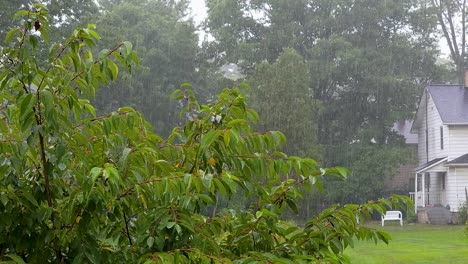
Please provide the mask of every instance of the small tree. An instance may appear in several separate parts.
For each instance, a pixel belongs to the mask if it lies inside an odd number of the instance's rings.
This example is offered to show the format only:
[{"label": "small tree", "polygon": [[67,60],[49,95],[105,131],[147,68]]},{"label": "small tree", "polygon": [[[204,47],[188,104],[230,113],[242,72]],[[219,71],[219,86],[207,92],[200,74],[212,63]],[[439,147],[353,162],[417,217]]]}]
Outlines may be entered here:
[{"label": "small tree", "polygon": [[[245,105],[242,88],[225,89],[212,104],[200,105],[185,85],[173,95],[186,104],[184,115],[190,119],[184,127],[176,127],[167,140],[155,135],[143,117],[131,108],[123,108],[104,116],[96,116],[94,108],[88,101],[99,87],[116,78],[119,70],[116,61],[129,70],[137,60],[130,43],[125,42],[110,50],[103,50],[96,56],[91,52],[94,43],[99,37],[92,27],[77,30],[62,44],[55,44],[47,51],[37,49],[38,42],[46,39],[48,26],[46,8],[36,3],[33,10],[18,12],[16,16],[24,25],[7,33],[7,46],[2,50],[0,72],[0,99],[2,111],[0,126],[0,260],[12,260],[17,263],[70,262],[79,263],[248,263],[253,261],[274,263],[345,262],[344,249],[352,244],[353,238],[389,241],[387,233],[356,224],[356,218],[365,219],[374,209],[382,213],[391,201],[358,205],[335,206],[324,211],[301,227],[280,219],[286,205],[297,212],[296,201],[301,195],[301,187],[321,186],[321,178],[328,175],[343,177],[348,173],[341,167],[322,169],[311,159],[288,156],[275,150],[285,141],[283,134],[275,131],[262,133],[253,132],[250,125],[257,120],[257,114]],[[219,198],[228,199],[236,193],[244,194],[252,203],[243,210],[225,209],[212,216],[203,214],[208,206],[214,206]],[[48,60],[44,62],[37,59],[39,52],[48,52]],[[407,198],[395,197],[394,202],[408,202]]]}]

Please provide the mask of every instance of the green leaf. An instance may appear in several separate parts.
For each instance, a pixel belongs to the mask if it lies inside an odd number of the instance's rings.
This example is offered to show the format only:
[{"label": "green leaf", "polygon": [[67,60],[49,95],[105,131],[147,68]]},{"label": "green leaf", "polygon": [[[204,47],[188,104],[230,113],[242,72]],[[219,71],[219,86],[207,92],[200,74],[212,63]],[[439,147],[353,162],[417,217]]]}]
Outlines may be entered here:
[{"label": "green leaf", "polygon": [[41,92],[41,98],[45,109],[44,109],[46,113],[50,112],[54,108],[53,97],[53,96],[49,89],[42,89]]},{"label": "green leaf", "polygon": [[37,37],[33,35],[30,35],[29,37],[29,41],[34,51],[35,52],[37,48],[38,42]]},{"label": "green leaf", "polygon": [[[31,12],[28,10],[21,10],[17,12],[16,12],[13,17],[13,19],[16,19],[22,16],[25,16],[29,14]],[[9,42],[9,41],[10,40],[6,41]]]},{"label": "green leaf", "polygon": [[24,197],[36,207],[38,207],[39,206],[35,198],[34,198],[30,192],[23,192],[22,195]]},{"label": "green leaf", "polygon": [[246,124],[247,121],[244,119],[235,119],[233,120],[232,120],[227,123],[227,127],[233,127],[240,124]]},{"label": "green leaf", "polygon": [[40,27],[39,31],[41,34],[41,35],[45,42],[48,42],[49,41],[49,37],[48,32],[45,28],[46,27]]},{"label": "green leaf", "polygon": [[298,214],[299,211],[298,210],[297,206],[296,201],[293,200],[289,198],[287,198],[286,201],[287,204],[290,209],[296,214]]},{"label": "green leaf", "polygon": [[22,258],[14,254],[8,254],[4,256],[8,257],[14,261],[14,263],[21,264],[26,264]]},{"label": "green leaf", "polygon": [[381,230],[377,230],[376,233],[379,239],[383,241],[386,244],[388,244],[391,239],[390,235],[386,232]]},{"label": "green leaf", "polygon": [[88,24],[88,28],[87,31],[94,39],[98,40],[100,39],[100,35],[95,31],[90,28],[90,25],[93,25],[94,27],[92,28],[95,28],[95,26],[94,24]]},{"label": "green leaf", "polygon": [[148,248],[152,248],[152,247],[154,243],[154,237],[150,236],[147,240],[147,244]]},{"label": "green leaf", "polygon": [[229,146],[230,140],[230,130],[226,130],[223,135],[224,144],[227,146]]},{"label": "green leaf", "polygon": [[107,67],[111,74],[110,73],[111,80],[116,80],[118,75],[118,71],[119,71],[118,67],[112,60],[108,60],[107,63]]},{"label": "green leaf", "polygon": [[213,178],[213,174],[207,173],[202,176],[202,182],[205,187],[209,189],[210,188],[211,188]]},{"label": "green leaf", "polygon": [[33,111],[33,106],[35,103],[35,97],[32,95],[34,94],[28,93],[30,94],[26,94],[21,102],[20,108],[21,116],[20,115],[21,120],[24,120],[26,116],[32,113]]},{"label": "green leaf", "polygon": [[92,182],[95,182],[97,178],[101,175],[102,171],[103,171],[102,168],[97,167],[93,167],[90,172],[90,175]]},{"label": "green leaf", "polygon": [[209,147],[220,135],[221,133],[221,131],[217,130],[212,130],[202,136],[201,143],[201,148],[205,149]]},{"label": "green leaf", "polygon": [[5,37],[5,42],[10,42],[13,36],[20,32],[19,28],[14,28],[9,31],[8,32]]}]

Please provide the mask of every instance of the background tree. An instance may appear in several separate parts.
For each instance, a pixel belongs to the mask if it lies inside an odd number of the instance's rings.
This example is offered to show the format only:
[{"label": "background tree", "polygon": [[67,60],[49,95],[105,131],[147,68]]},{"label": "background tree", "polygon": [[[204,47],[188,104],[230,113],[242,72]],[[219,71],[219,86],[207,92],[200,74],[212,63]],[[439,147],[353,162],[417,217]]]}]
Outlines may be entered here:
[{"label": "background tree", "polygon": [[[246,76],[252,76],[252,92],[258,94],[254,106],[267,115],[268,111],[260,110],[285,99],[274,95],[285,93],[299,101],[305,99],[292,92],[291,86],[274,84],[278,91],[263,84],[276,80],[271,74],[258,74],[267,68],[264,60],[272,65],[281,59],[283,48],[291,48],[304,59],[305,69],[300,72],[309,76],[292,75],[293,69],[282,69],[289,77],[308,82],[308,101],[299,107],[301,113],[309,113],[307,107],[323,106],[308,117],[299,114],[295,120],[300,120],[301,128],[296,127],[293,133],[315,137],[320,147],[310,150],[307,144],[298,144],[303,148],[294,150],[311,153],[329,165],[337,164],[340,153],[350,148],[350,144],[363,144],[358,149],[366,149],[371,142],[377,143],[383,157],[390,148],[382,147],[388,144],[400,144],[387,139],[395,136],[391,129],[396,121],[412,118],[422,88],[428,81],[442,81],[442,72],[436,63],[438,52],[436,36],[436,16],[424,1],[413,0],[381,1],[356,0],[352,1],[334,0],[312,0],[290,1],[267,0],[251,1],[207,1],[208,13],[206,24],[215,39],[212,44],[214,52],[212,58],[222,63],[238,63]],[[277,113],[263,121],[272,127],[279,124],[284,125],[280,130],[289,131],[289,123],[276,121]],[[394,163],[389,166],[397,167],[403,160],[391,159]],[[363,199],[372,199],[381,192],[377,192]],[[360,177],[360,172],[353,177]]]},{"label": "background tree", "polygon": [[119,1],[108,6],[98,22],[97,27],[103,30],[102,40],[103,46],[127,39],[132,39],[135,50],[144,55],[141,60],[141,66],[132,70],[132,76],[125,76],[117,82],[111,85],[110,89],[101,90],[98,94],[96,104],[99,111],[105,112],[116,107],[128,105],[134,107],[143,113],[154,126],[155,131],[164,135],[168,135],[171,128],[179,124],[180,120],[178,116],[179,109],[176,101],[171,99],[170,95],[175,89],[179,88],[181,83],[191,82],[195,89],[199,89],[200,78],[196,70],[197,57],[199,49],[198,40],[193,22],[187,15],[187,1],[172,1],[148,0],[146,1]]},{"label": "background tree", "polygon": [[[36,31],[38,21],[44,31],[48,29],[46,6],[36,3],[31,11],[21,11],[16,15],[24,18],[22,27],[11,30],[7,35],[7,43],[0,56],[0,99],[2,106],[0,125],[0,261],[12,260],[17,263],[68,262],[115,263],[205,263],[285,262],[292,263],[316,261],[343,262],[347,260],[343,253],[355,238],[389,241],[388,233],[356,224],[356,217],[364,220],[375,210],[383,214],[386,207],[393,206],[390,201],[330,208],[308,221],[304,228],[280,219],[285,207],[297,210],[296,200],[302,195],[299,186],[309,187],[318,186],[324,176],[344,177],[348,171],[340,167],[321,169],[314,160],[286,155],[276,150],[286,141],[281,132],[254,132],[250,125],[257,120],[257,114],[246,106],[242,89],[226,89],[210,104],[200,105],[190,90],[176,91],[173,95],[182,100],[187,115],[193,118],[182,127],[176,127],[167,139],[154,134],[151,127],[138,112],[129,107],[120,108],[109,114],[99,116],[89,100],[101,86],[107,86],[110,80],[117,80],[119,69],[117,62],[125,69],[131,69],[137,60],[130,43],[125,42],[94,55],[93,48],[98,36],[92,26],[75,30],[61,45],[53,44],[47,55],[47,65],[40,65],[37,44],[42,40]],[[205,208],[216,204],[218,195],[227,199],[237,192],[255,200],[252,207],[242,210],[226,209],[213,216],[202,214]],[[395,196],[393,204],[408,203],[408,198]]]},{"label": "background tree", "polygon": [[450,51],[450,56],[456,66],[457,78],[458,83],[463,84],[464,82],[464,74],[466,59],[466,53],[467,43],[466,39],[467,23],[467,0],[432,0],[431,2],[437,14],[438,21],[442,31],[442,34]]},{"label": "background tree", "polygon": [[55,28],[50,37],[51,41],[58,41],[65,36],[70,35],[75,28],[76,27],[86,25],[88,19],[98,14],[100,10],[96,4],[98,2],[91,0],[57,0],[45,1],[23,0],[0,0],[0,39],[4,39],[5,35],[15,24],[13,16],[19,10],[30,7],[34,2],[43,2],[49,10],[50,20],[50,25]]},{"label": "background tree", "polygon": [[290,154],[297,154],[311,148],[317,144],[316,133],[316,125],[310,121],[314,120],[320,107],[319,103],[314,100],[309,85],[309,74],[307,66],[301,56],[294,49],[286,49],[280,56],[277,61],[272,64],[265,61],[258,65],[255,72],[248,82],[252,85],[249,95],[249,100],[259,113],[261,120],[257,126],[260,130],[277,130],[281,128],[288,128],[285,132],[288,141],[283,150]]}]

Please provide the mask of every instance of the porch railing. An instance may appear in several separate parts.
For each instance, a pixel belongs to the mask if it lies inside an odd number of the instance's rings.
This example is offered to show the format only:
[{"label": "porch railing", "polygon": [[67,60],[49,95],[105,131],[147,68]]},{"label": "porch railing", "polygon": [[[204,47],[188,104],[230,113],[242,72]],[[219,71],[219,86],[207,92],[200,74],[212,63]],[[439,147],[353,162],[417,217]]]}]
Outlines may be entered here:
[{"label": "porch railing", "polygon": [[[418,193],[412,192],[410,192],[409,195],[415,206],[419,207],[423,207],[442,204],[441,193],[440,191],[435,191],[425,192],[425,198],[423,202],[423,196],[422,198],[423,192],[421,191],[416,192]],[[424,202],[425,204],[422,203]]]}]

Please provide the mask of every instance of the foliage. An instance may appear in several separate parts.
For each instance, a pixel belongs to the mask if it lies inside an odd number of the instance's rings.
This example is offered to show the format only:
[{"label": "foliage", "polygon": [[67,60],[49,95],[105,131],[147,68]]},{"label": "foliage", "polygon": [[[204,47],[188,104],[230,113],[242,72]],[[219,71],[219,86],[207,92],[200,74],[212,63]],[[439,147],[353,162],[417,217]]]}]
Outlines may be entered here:
[{"label": "foliage", "polygon": [[297,154],[312,148],[316,143],[316,131],[317,127],[310,121],[315,119],[320,105],[312,96],[309,85],[309,73],[306,65],[302,57],[293,49],[285,49],[276,62],[271,64],[265,61],[258,65],[255,72],[249,81],[252,85],[249,95],[250,102],[259,113],[261,119],[257,127],[262,130],[278,130],[286,127],[285,134],[288,139],[284,151],[289,154]]},{"label": "foliage", "polygon": [[[7,35],[7,47],[2,50],[0,72],[0,100],[2,104],[0,132],[0,261],[40,263],[46,262],[103,263],[237,263],[263,262],[270,263],[345,262],[344,249],[353,245],[353,238],[387,242],[391,239],[386,232],[356,224],[356,217],[365,220],[374,210],[382,214],[386,208],[401,202],[411,203],[408,198],[396,196],[392,199],[360,205],[333,206],[307,222],[304,228],[280,219],[286,207],[298,211],[296,203],[301,194],[300,187],[321,189],[322,178],[328,176],[345,177],[347,170],[340,167],[322,169],[311,159],[286,155],[276,150],[286,141],[282,133],[275,131],[259,133],[252,130],[250,125],[257,120],[256,112],[246,107],[242,88],[225,89],[213,103],[200,105],[185,84],[174,95],[185,104],[184,116],[190,119],[185,126],[175,128],[167,140],[157,136],[141,114],[128,107],[121,108],[107,115],[97,116],[94,108],[89,102],[99,88],[116,79],[119,72],[118,64],[130,70],[137,61],[130,43],[124,42],[115,48],[103,50],[96,56],[91,52],[98,37],[92,25],[75,31],[64,43],[51,45],[46,65],[39,64],[37,44],[41,39],[36,30],[39,23],[43,38],[48,27],[46,6],[36,3],[31,11],[19,11],[15,16],[24,18],[22,27],[11,30]],[[251,206],[242,210],[226,209],[213,216],[203,214],[204,209],[215,204],[219,197],[227,198],[239,192],[253,201]]]},{"label": "foliage", "polygon": [[[390,173],[402,163],[409,160],[409,155],[394,156],[402,149],[399,141],[389,140],[395,137],[392,127],[395,122],[411,119],[424,85],[429,82],[441,82],[445,72],[435,63],[438,55],[436,33],[437,16],[433,9],[429,8],[427,1],[413,0],[380,1],[366,0],[302,0],[292,1],[270,0],[207,0],[208,16],[205,25],[215,40],[204,42],[215,65],[235,62],[242,68],[252,86],[249,98],[262,117],[259,126],[285,131],[289,140],[286,152],[291,153],[307,153],[331,166],[345,162],[353,173],[349,180],[336,185],[347,192],[329,192],[327,199],[332,202],[346,201],[346,197],[352,195],[363,201],[379,198],[384,185],[382,179],[391,177]],[[302,63],[281,66],[281,61],[294,52]],[[360,197],[361,193],[356,191],[358,183],[365,183],[365,195]],[[377,162],[372,154],[385,158],[386,162]],[[343,158],[346,153],[357,155]],[[368,146],[372,140],[376,146]],[[360,160],[363,154],[367,160]]]},{"label": "foliage", "polygon": [[146,54],[141,59],[140,66],[133,68],[131,76],[123,74],[116,82],[109,85],[109,89],[102,89],[98,92],[95,102],[98,113],[105,113],[118,107],[131,106],[142,112],[158,134],[167,136],[173,127],[179,125],[181,120],[178,116],[179,108],[178,103],[170,98],[170,94],[179,87],[180,82],[191,82],[196,88],[200,78],[196,70],[198,48],[198,37],[195,32],[195,27],[190,19],[186,18],[186,1],[144,0],[146,1],[119,1],[108,6],[105,11],[98,19],[96,25],[103,30],[101,47],[105,47],[131,38],[135,49],[140,54]]},{"label": "foliage", "polygon": [[83,25],[85,20],[100,12],[95,0],[51,0],[47,1],[25,0],[0,0],[0,39],[4,39],[5,35],[11,28],[15,26],[15,19],[13,19],[13,15],[18,11],[32,5],[35,2],[40,2],[47,6],[50,15],[49,19],[49,23],[54,29],[51,33],[50,40],[60,40],[62,37],[70,35],[74,28],[78,25]]},{"label": "foliage", "polygon": [[468,4],[466,0],[431,0],[430,2],[437,15],[437,19],[442,32],[440,33],[445,40],[450,52],[450,57],[455,65],[456,69],[457,80],[459,84],[464,84],[464,73],[466,65],[466,56],[467,42],[466,37]]},{"label": "foliage", "polygon": [[328,201],[332,201],[340,203],[361,203],[380,197],[384,197],[388,195],[388,187],[384,184],[390,180],[398,171],[398,167],[406,162],[415,156],[411,148],[400,145],[380,145],[369,143],[357,143],[344,146],[336,146],[340,150],[331,152],[335,157],[334,161],[348,167],[351,172],[346,181],[331,179],[327,180],[325,186],[325,195]]},{"label": "foliage", "polygon": [[464,202],[462,206],[459,207],[458,216],[458,223],[462,224],[466,224],[468,219],[468,209],[467,202]]}]

